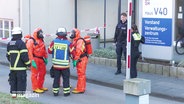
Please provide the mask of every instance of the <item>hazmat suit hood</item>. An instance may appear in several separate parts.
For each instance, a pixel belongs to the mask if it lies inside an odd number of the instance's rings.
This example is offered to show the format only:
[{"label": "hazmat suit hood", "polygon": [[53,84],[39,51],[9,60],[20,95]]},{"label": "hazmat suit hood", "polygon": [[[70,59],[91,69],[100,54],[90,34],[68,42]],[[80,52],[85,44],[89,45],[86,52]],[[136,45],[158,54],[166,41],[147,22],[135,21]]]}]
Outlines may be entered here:
[{"label": "hazmat suit hood", "polygon": [[36,28],[34,31],[33,36],[35,40],[43,39],[44,37],[43,36],[43,32],[41,28]]},{"label": "hazmat suit hood", "polygon": [[[79,30],[75,28],[72,30],[72,35],[70,37],[73,35],[74,35],[74,39],[73,37],[74,41],[78,39],[79,38],[81,38],[80,34],[80,30]],[[75,34],[73,34],[74,31]]]}]

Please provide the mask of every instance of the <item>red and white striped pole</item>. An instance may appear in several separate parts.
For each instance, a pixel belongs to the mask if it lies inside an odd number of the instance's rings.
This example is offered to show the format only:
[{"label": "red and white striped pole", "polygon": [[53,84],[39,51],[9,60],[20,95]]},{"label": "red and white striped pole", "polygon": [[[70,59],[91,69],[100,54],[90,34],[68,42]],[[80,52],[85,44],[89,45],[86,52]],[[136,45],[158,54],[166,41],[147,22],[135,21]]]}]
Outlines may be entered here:
[{"label": "red and white striped pole", "polygon": [[128,0],[128,8],[127,23],[128,23],[127,28],[127,48],[126,52],[127,50],[126,61],[126,79],[130,79],[130,74],[131,60],[131,27],[132,13],[132,0]]}]

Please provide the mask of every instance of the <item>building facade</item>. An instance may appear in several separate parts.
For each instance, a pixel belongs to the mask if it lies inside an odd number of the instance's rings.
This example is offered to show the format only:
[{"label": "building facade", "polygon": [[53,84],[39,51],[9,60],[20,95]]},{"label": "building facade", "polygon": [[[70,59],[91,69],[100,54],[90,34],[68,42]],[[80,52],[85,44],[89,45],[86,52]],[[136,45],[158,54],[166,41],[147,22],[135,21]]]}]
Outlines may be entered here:
[{"label": "building facade", "polygon": [[11,35],[11,31],[14,25],[19,25],[20,23],[20,9],[19,0],[1,0],[0,3],[0,9],[1,7],[0,12],[0,38],[9,38]]},{"label": "building facade", "polygon": [[[16,26],[20,26],[23,30],[23,34],[31,34],[35,28],[39,27],[43,28],[44,34],[51,34],[51,37],[46,37],[46,39],[50,39],[55,33],[57,28],[61,27],[65,27],[70,32],[72,28],[76,27],[81,30],[87,30],[92,29],[98,27],[103,27],[100,30],[100,39],[113,39],[116,25],[118,23],[121,12],[128,12],[128,0],[38,0],[0,0],[0,39],[5,38],[11,38],[11,29]],[[174,43],[178,38],[184,34],[184,18],[183,20],[184,15],[183,11],[184,11],[184,0],[170,0],[172,3],[173,16],[172,19],[173,22],[172,27],[171,40],[171,45],[169,45],[169,51],[172,50],[174,51],[170,52],[173,56],[168,59],[182,59],[182,57],[175,54],[174,47]],[[141,33],[142,31],[142,6],[144,3],[148,3],[153,0],[144,0],[136,1],[138,0],[133,0],[133,10],[132,23],[136,23],[138,26]],[[83,31],[81,35],[86,35],[89,31]],[[160,0],[157,4],[161,4]],[[104,26],[106,28],[104,31]]]},{"label": "building facade", "polygon": [[[40,1],[34,0],[1,0],[0,7],[3,8],[0,13],[1,23],[4,27],[7,22],[5,21],[9,21],[10,26],[9,30],[14,26],[18,26],[22,27],[24,34],[31,34],[35,28],[39,27],[43,28],[45,34],[55,34],[56,29],[59,27],[66,27],[68,31],[77,26],[80,30],[91,29],[91,28],[100,27],[104,27],[105,24],[106,26],[106,35],[107,39],[113,38],[115,27],[118,21],[118,6],[119,0],[107,0],[106,3],[106,13],[105,20],[106,18],[106,23],[104,23],[104,0],[38,0]],[[121,12],[127,12],[127,1],[123,0],[121,2]],[[6,33],[2,32],[4,33],[0,33],[0,37],[2,38],[6,38],[10,37],[10,31],[8,35],[3,35]],[[104,32],[103,28],[100,29],[101,37],[103,39]],[[83,32],[84,35],[88,33],[89,32]],[[4,31],[5,28],[0,28]]]}]

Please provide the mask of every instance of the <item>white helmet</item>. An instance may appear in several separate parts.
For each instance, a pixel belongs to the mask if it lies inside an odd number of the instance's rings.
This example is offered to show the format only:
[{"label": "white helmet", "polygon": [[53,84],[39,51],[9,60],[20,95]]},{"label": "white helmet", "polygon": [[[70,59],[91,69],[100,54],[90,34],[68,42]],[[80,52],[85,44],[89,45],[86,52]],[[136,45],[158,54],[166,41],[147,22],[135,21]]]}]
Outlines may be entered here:
[{"label": "white helmet", "polygon": [[61,36],[66,36],[67,34],[67,32],[66,28],[58,28],[56,32],[56,35]]},{"label": "white helmet", "polygon": [[14,27],[12,31],[12,35],[22,34],[22,29],[19,27]]}]

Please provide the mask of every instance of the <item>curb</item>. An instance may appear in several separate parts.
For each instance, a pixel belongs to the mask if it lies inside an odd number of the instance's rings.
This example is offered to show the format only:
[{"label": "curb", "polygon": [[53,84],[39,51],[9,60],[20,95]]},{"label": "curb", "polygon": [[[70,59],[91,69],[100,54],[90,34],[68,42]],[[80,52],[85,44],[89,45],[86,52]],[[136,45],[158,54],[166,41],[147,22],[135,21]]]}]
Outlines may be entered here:
[{"label": "curb", "polygon": [[[146,62],[138,62],[137,65],[137,70],[140,72],[155,74],[164,76],[169,77],[173,77],[181,79],[184,79],[184,67],[170,66],[158,64],[154,64]],[[95,64],[108,66],[115,67],[115,69],[117,64],[116,59],[112,59],[97,57],[90,56],[89,58],[89,62]],[[126,61],[122,60],[122,67],[125,67],[125,62]]]}]

